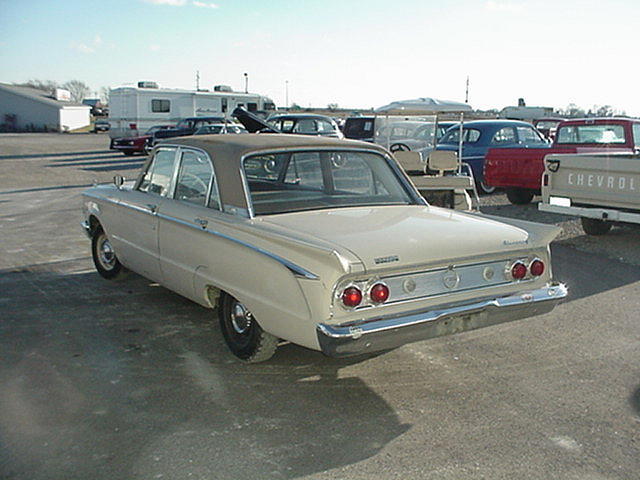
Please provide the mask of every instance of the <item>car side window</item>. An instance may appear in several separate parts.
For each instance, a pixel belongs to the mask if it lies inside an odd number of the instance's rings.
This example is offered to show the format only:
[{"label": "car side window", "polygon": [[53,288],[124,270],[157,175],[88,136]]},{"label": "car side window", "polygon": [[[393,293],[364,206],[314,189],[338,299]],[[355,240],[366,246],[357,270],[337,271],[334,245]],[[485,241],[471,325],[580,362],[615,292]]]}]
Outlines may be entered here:
[{"label": "car side window", "polygon": [[164,148],[156,151],[155,155],[148,168],[141,180],[138,189],[140,191],[165,196],[169,190],[171,179],[173,175],[176,150],[172,148]]},{"label": "car side window", "polygon": [[640,123],[634,123],[632,127],[633,131],[634,144],[636,148],[640,148]]},{"label": "car side window", "polygon": [[[175,199],[203,206],[207,205],[207,198],[211,185],[215,186],[213,170],[212,164],[207,155],[201,152],[189,150],[184,150],[181,155],[180,167],[178,173],[175,192]],[[219,201],[217,188],[213,187],[211,194],[211,199],[208,203],[209,207],[219,208]]]},{"label": "car side window", "polygon": [[518,138],[520,143],[525,143],[530,145],[533,144],[542,144],[546,143],[545,141],[535,129],[531,127],[517,127]]},{"label": "car side window", "polygon": [[516,136],[515,131],[513,127],[503,127],[495,133],[492,139],[491,144],[511,144],[516,143]]}]

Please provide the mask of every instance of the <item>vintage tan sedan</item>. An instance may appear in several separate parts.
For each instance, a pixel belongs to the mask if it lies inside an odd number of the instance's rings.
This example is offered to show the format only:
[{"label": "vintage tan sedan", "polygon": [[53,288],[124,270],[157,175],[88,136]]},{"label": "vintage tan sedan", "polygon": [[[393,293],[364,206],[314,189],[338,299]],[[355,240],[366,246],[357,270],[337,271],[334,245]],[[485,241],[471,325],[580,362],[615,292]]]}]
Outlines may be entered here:
[{"label": "vintage tan sedan", "polygon": [[560,229],[511,219],[500,219],[428,206],[387,151],[375,145],[354,141],[293,135],[251,134],[184,137],[156,146],[135,182],[96,186],[84,192],[85,229],[91,239],[94,263],[101,276],[112,280],[130,269],[208,308],[216,308],[223,335],[231,351],[242,360],[255,362],[269,359],[282,339],[338,357],[389,349],[410,342],[468,330],[548,312],[568,293],[564,285],[552,280],[549,245]]}]

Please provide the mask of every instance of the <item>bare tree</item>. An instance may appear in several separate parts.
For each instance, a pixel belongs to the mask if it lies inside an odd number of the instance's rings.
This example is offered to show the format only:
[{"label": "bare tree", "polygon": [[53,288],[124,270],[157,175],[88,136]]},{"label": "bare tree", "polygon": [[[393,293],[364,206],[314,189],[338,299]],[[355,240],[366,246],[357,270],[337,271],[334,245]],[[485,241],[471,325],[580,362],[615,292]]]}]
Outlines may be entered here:
[{"label": "bare tree", "polygon": [[100,100],[102,104],[107,105],[109,104],[110,91],[110,87],[104,87],[104,86],[100,88]]},{"label": "bare tree", "polygon": [[89,95],[91,91],[90,87],[83,82],[78,80],[70,80],[63,84],[62,87],[67,90],[71,93],[71,97],[74,102],[81,103],[83,99]]},{"label": "bare tree", "polygon": [[48,92],[49,93],[53,92],[60,85],[56,82],[51,80],[44,80],[32,79],[22,83],[14,83],[14,85],[21,86],[29,87]]},{"label": "bare tree", "polygon": [[574,103],[570,103],[564,110],[561,110],[561,113],[566,116],[571,117],[584,117],[585,115],[585,111]]}]

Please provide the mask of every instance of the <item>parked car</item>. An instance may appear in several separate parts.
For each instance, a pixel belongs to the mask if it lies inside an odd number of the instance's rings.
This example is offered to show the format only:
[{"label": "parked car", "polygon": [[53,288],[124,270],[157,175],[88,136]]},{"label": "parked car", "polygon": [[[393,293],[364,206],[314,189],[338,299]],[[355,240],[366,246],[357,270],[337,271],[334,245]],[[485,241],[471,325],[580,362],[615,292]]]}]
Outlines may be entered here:
[{"label": "parked car", "polygon": [[281,132],[291,134],[313,135],[338,138],[345,138],[335,121],[330,117],[322,115],[306,114],[282,114],[273,116],[267,119],[268,123],[276,128]]},{"label": "parked car", "polygon": [[[376,129],[376,118],[392,118],[394,117],[379,116],[381,117],[371,116],[354,116],[346,119],[342,129],[345,138],[370,142],[374,142],[374,140]],[[438,122],[437,121],[436,141],[440,140],[448,128],[458,123],[456,122],[448,121]],[[402,119],[403,117],[398,117]]]},{"label": "parked car", "polygon": [[[548,144],[539,132],[530,124],[526,122],[510,120],[478,120],[463,123],[463,144],[461,160],[470,166],[477,184],[484,193],[493,193],[495,188],[484,181],[484,166],[486,153],[491,148],[497,148],[501,149],[538,147],[547,148]],[[437,145],[435,150],[452,150],[457,151],[459,147],[460,128],[450,128]]]},{"label": "parked car", "polygon": [[245,361],[268,360],[282,339],[338,357],[385,350],[410,342],[478,328],[550,311],[566,293],[565,286],[552,280],[549,243],[560,231],[558,227],[457,212],[427,205],[386,150],[375,145],[314,136],[249,134],[180,137],[156,146],[135,182],[124,184],[121,176],[113,184],[92,187],[83,193],[84,228],[91,239],[95,268],[106,279],[116,279],[130,269],[208,308],[217,307],[221,331],[230,351]]},{"label": "parked car", "polygon": [[94,123],[93,133],[104,132],[109,131],[110,127],[110,124],[108,120],[104,119],[96,119]]},{"label": "parked car", "polygon": [[374,142],[387,147],[391,152],[404,151],[412,151],[434,146],[436,134],[435,131],[435,123],[421,121],[403,120],[395,121],[391,120],[385,125],[377,129]]},{"label": "parked car", "polygon": [[150,128],[142,135],[135,137],[131,137],[115,138],[111,140],[110,149],[120,151],[128,156],[134,155],[136,153],[141,153],[145,154],[149,151],[151,142],[155,133],[155,132],[172,128],[174,128],[174,125],[157,125]]},{"label": "parked car", "polygon": [[544,170],[544,159],[548,154],[557,153],[622,152],[633,153],[640,145],[640,120],[627,118],[612,118],[591,118],[566,120],[559,125],[553,144],[539,145],[518,145],[519,148],[505,149],[491,149],[487,152],[484,173],[485,183],[491,186],[505,188],[509,200],[514,204],[528,204],[535,195],[540,193],[542,175]]},{"label": "parked car", "polygon": [[226,123],[221,123],[219,124],[211,124],[202,126],[195,131],[194,135],[219,134],[239,134],[248,133],[246,129],[241,125]]},{"label": "parked car", "polygon": [[342,130],[345,138],[370,142],[374,141],[375,130],[374,125],[376,116],[354,116],[346,119]]},{"label": "parked car", "polygon": [[190,117],[180,120],[175,126],[175,127],[154,132],[153,137],[150,143],[153,145],[160,140],[169,138],[192,135],[201,127],[205,125],[225,123],[225,118],[221,116],[210,116],[208,117]]}]

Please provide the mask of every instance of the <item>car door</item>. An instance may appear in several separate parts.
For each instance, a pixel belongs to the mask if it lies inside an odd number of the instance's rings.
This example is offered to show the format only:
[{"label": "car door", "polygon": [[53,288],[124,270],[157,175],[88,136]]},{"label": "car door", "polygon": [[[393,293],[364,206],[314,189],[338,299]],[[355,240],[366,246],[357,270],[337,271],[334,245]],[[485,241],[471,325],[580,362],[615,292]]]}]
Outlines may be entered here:
[{"label": "car door", "polygon": [[113,242],[114,248],[121,262],[130,269],[146,277],[156,281],[161,281],[162,277],[158,257],[158,219],[157,214],[169,191],[174,174],[177,148],[163,147],[156,150],[153,157],[132,190],[123,190],[120,197],[118,217],[110,234]]},{"label": "car door", "polygon": [[202,150],[183,147],[179,149],[176,179],[171,198],[166,199],[159,208],[159,241],[160,263],[164,285],[185,296],[194,299],[194,276],[197,269],[203,262],[213,244],[213,236],[207,233],[206,229],[211,220],[212,213],[219,212],[220,201],[211,158]]}]

